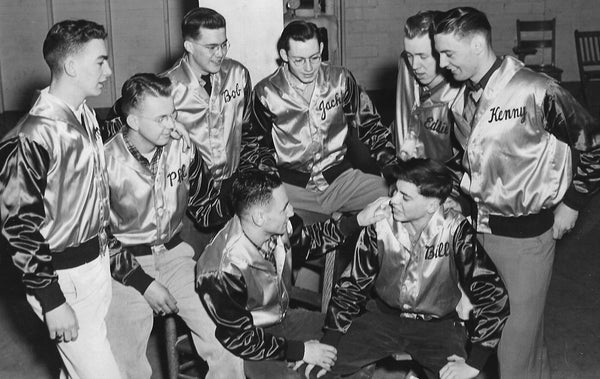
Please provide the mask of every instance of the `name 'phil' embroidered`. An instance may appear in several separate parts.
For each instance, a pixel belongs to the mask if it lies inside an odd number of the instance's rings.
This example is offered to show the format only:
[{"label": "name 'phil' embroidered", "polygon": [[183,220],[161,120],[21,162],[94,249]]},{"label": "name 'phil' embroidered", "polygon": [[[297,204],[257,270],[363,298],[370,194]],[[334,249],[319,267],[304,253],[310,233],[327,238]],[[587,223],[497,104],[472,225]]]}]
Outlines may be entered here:
[{"label": "name 'phil' embroidered", "polygon": [[340,94],[336,93],[334,98],[329,100],[322,100],[319,104],[317,109],[321,112],[321,120],[325,120],[327,117],[327,111],[328,111],[336,107],[342,103],[342,99]]},{"label": "name 'phil' embroidered", "polygon": [[525,123],[527,111],[525,106],[516,108],[502,109],[499,107],[497,107],[490,109],[491,115],[487,123],[515,119],[520,119],[520,123]]},{"label": "name 'phil' embroidered", "polygon": [[172,187],[176,185],[180,183],[188,176],[188,172],[187,168],[185,164],[184,164],[176,171],[172,171],[170,172],[165,176],[169,179],[171,188]]}]

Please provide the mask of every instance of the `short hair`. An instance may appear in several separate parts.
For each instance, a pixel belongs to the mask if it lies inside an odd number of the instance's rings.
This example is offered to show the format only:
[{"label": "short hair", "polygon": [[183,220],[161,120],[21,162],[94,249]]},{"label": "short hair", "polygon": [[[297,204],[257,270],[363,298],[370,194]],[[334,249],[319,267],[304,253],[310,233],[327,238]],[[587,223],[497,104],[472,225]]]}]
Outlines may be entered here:
[{"label": "short hair", "polygon": [[226,20],[221,14],[212,9],[203,7],[199,7],[189,11],[183,18],[181,26],[183,39],[198,39],[200,35],[200,28],[211,29],[220,29],[226,27]]},{"label": "short hair", "polygon": [[233,208],[236,214],[240,216],[250,208],[255,205],[266,205],[272,200],[272,191],[282,185],[282,181],[277,174],[255,169],[250,169],[238,173],[233,182],[231,192],[231,199]]},{"label": "short hair", "polygon": [[489,45],[491,45],[491,37],[492,33],[490,24],[485,13],[471,7],[456,7],[445,12],[441,12],[435,19],[433,30],[434,34],[446,34],[457,33],[461,38],[467,35],[475,33],[480,33],[484,35]]},{"label": "short hair", "polygon": [[390,186],[395,185],[396,181],[401,180],[414,184],[419,189],[419,193],[424,196],[438,198],[442,203],[449,196],[452,190],[452,175],[449,169],[444,165],[434,160],[427,158],[415,158],[386,167],[383,173],[387,181]]},{"label": "short hair", "polygon": [[440,11],[430,10],[428,11],[421,11],[407,19],[404,28],[405,37],[409,39],[420,37],[426,35],[430,35],[434,20],[437,15],[441,13]]},{"label": "short hair", "polygon": [[167,77],[161,77],[155,74],[149,73],[139,73],[126,80],[122,87],[121,96],[121,110],[124,116],[127,117],[133,108],[137,108],[143,100],[145,96],[166,97],[171,97],[171,80]]},{"label": "short hair", "polygon": [[61,67],[66,58],[79,52],[88,41],[95,39],[106,40],[107,34],[103,26],[91,21],[80,19],[82,20],[67,20],[56,23],[50,29],[47,34],[43,44],[43,56],[53,75],[59,75],[61,72]]},{"label": "short hair", "polygon": [[316,24],[302,20],[297,20],[289,23],[284,29],[277,43],[277,51],[282,50],[289,51],[290,45],[290,39],[303,42],[316,38],[319,45],[322,41],[322,38],[319,29]]}]

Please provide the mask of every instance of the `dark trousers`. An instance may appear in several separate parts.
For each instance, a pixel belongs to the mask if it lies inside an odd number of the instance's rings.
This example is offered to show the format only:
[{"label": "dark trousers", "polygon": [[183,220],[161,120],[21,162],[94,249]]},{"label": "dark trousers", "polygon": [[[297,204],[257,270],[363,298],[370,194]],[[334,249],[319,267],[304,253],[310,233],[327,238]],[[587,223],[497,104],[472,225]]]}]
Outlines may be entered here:
[{"label": "dark trousers", "polygon": [[[265,328],[265,332],[291,340],[296,340],[305,342],[309,340],[319,340],[322,336],[322,330],[325,314],[301,309],[290,309],[281,323],[267,328]],[[256,379],[263,378],[267,379],[276,378],[293,378],[298,379],[304,377],[290,368],[289,369],[287,361],[269,360],[264,361],[245,361],[245,372],[248,379]]]},{"label": "dark trousers", "polygon": [[352,324],[348,331],[341,339],[337,347],[338,353],[337,360],[332,372],[333,376],[351,374],[359,370],[364,366],[396,353],[409,353],[415,361],[421,365],[429,378],[435,378],[439,376],[439,370],[446,365],[448,357],[454,354],[466,358],[465,346],[467,337],[465,329],[458,319],[449,319],[430,321],[426,321],[402,318],[395,314],[381,313],[374,300],[367,303],[367,310],[364,314],[353,320]]}]

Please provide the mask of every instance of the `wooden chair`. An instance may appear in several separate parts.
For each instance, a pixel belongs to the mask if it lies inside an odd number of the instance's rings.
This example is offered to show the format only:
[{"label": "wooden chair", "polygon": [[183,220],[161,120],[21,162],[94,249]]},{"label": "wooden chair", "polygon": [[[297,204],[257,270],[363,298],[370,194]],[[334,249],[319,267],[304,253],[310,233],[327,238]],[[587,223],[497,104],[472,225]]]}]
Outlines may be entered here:
[{"label": "wooden chair", "polygon": [[590,81],[595,80],[600,80],[600,31],[581,31],[575,30],[574,34],[575,38],[576,51],[582,91],[582,94],[585,105],[589,105],[586,92]]},{"label": "wooden chair", "polygon": [[179,322],[176,315],[172,314],[164,316],[164,328],[165,346],[167,358],[168,379],[198,379],[203,378],[202,372],[199,368],[202,364],[196,354],[191,342],[189,331],[186,326],[182,325],[178,327]]},{"label": "wooden chair", "polygon": [[[530,68],[535,71],[547,74],[560,82],[563,70],[555,66],[556,40],[556,18],[550,20],[530,21],[516,20],[517,38],[517,46],[513,47],[513,52],[517,55],[519,59],[525,63],[526,57],[530,55],[537,56],[539,51],[541,57],[541,62],[534,64],[525,64]],[[546,50],[549,50],[550,62],[546,62]]]}]

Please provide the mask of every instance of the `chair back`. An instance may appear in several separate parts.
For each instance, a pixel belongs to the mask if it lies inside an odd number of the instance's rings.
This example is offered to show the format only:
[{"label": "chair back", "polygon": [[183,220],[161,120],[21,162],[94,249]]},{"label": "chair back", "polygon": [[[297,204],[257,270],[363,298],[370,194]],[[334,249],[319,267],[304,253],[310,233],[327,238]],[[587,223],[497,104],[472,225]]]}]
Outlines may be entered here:
[{"label": "chair back", "polygon": [[584,101],[587,105],[586,87],[587,88],[590,80],[600,80],[600,31],[583,31],[575,30],[574,34],[579,72]]},{"label": "chair back", "polygon": [[[527,55],[535,55],[539,49],[541,49],[542,59],[541,65],[548,65],[555,66],[556,26],[556,18],[549,20],[530,21],[516,20],[517,38],[517,46],[515,49],[520,60],[524,62]],[[545,51],[549,51],[550,62],[545,61],[546,56]],[[518,53],[516,49],[520,50]]]}]

